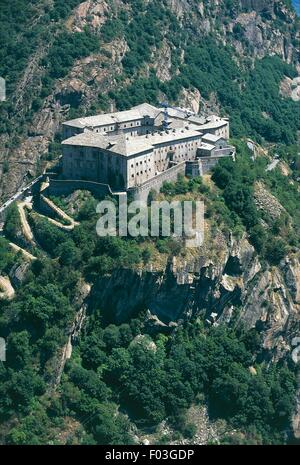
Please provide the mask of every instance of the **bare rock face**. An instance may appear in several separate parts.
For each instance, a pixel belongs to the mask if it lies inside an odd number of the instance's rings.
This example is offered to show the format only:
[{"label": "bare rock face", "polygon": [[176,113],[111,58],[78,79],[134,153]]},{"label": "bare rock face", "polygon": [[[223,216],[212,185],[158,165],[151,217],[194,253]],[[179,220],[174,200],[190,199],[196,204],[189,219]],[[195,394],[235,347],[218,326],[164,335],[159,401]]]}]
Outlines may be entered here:
[{"label": "bare rock face", "polygon": [[94,28],[99,28],[103,24],[104,24],[107,18],[107,14],[109,11],[109,7],[107,2],[103,0],[98,0],[96,1],[90,0],[83,2],[75,9],[74,13],[68,21],[67,25],[69,29],[75,32],[82,32],[87,25],[91,26]]},{"label": "bare rock face", "polygon": [[300,304],[300,257],[299,253],[285,257],[287,258],[282,262],[281,267],[284,277],[286,285],[295,303]]},{"label": "bare rock face", "polygon": [[180,104],[181,107],[186,108],[197,114],[199,113],[200,105],[201,95],[198,89],[194,88],[195,89],[186,90],[188,89],[183,89],[181,94],[179,98]]},{"label": "bare rock face", "polygon": [[[174,259],[164,268],[160,271],[152,271],[145,270],[137,272],[132,270],[117,270],[109,277],[100,279],[98,284],[93,287],[91,295],[95,305],[101,301],[101,308],[108,308],[109,315],[118,321],[126,320],[136,311],[146,308],[161,321],[165,324],[185,318],[188,313],[201,310],[210,311],[212,307],[220,310],[225,295],[235,294],[238,301],[244,284],[240,278],[245,272],[249,278],[249,261],[252,255],[254,262],[254,249],[247,243],[248,248],[242,251],[239,247],[235,245],[229,248],[225,246],[218,252],[218,256],[212,258],[203,251],[199,249],[199,255],[191,260]],[[258,268],[257,264],[253,269]]]},{"label": "bare rock face", "polygon": [[270,0],[240,0],[241,5],[243,9],[248,10],[254,10],[257,12],[264,12],[264,11],[270,14],[272,14],[274,10],[274,1]]},{"label": "bare rock face", "polygon": [[172,59],[171,53],[171,49],[166,40],[164,40],[162,46],[158,51],[157,55],[155,59],[155,63],[156,75],[158,79],[163,82],[169,81],[172,79],[171,68],[172,64],[171,57]]},{"label": "bare rock face", "polygon": [[[289,62],[291,61],[292,47],[287,45],[286,38],[276,29],[270,31],[266,22],[262,20],[261,16],[256,10],[248,13],[242,13],[236,18],[235,24],[239,24],[242,28],[244,37],[248,42],[252,49],[252,54],[256,57],[264,57],[267,50],[270,55],[277,54]],[[244,47],[240,45],[240,49],[244,52]]]},{"label": "bare rock face", "polygon": [[280,86],[280,92],[283,97],[288,97],[295,101],[299,101],[300,99],[300,76],[297,77],[293,79],[292,79],[288,77],[285,77]]},{"label": "bare rock face", "polygon": [[[110,277],[101,277],[91,290],[90,306],[101,308],[109,321],[120,323],[127,320],[141,310],[148,310],[150,315],[165,328],[188,318],[192,315],[199,314],[205,319],[216,324],[227,323],[231,320],[234,308],[240,308],[238,322],[249,329],[258,326],[263,332],[263,346],[271,357],[279,357],[279,354],[291,352],[291,339],[299,332],[300,310],[299,300],[300,274],[299,256],[291,256],[281,263],[280,267],[262,267],[257,255],[245,236],[238,240],[224,238],[223,242],[218,239],[219,247],[217,251],[199,249],[199,254],[188,260],[176,258],[160,271],[151,271],[147,269],[138,271],[128,270],[115,270]],[[213,313],[215,320],[210,320]]]},{"label": "bare rock face", "polygon": [[262,183],[258,182],[255,185],[254,197],[255,203],[257,208],[264,211],[268,214],[270,218],[275,219],[279,217],[283,213],[287,212],[277,199],[266,189]]},{"label": "bare rock face", "polygon": [[[267,361],[292,360],[293,342],[300,334],[300,253],[290,255],[277,267],[262,266],[257,255],[245,236],[238,240],[219,236],[212,248],[199,249],[199,253],[189,260],[175,258],[160,271],[139,270],[117,270],[109,277],[102,278],[92,287],[89,304],[91,308],[102,308],[104,316],[108,321],[118,323],[124,322],[142,310],[148,310],[146,324],[149,331],[169,333],[173,327],[194,315],[198,315],[209,324],[229,324],[238,308],[238,314],[235,323],[248,329],[255,328],[262,333],[262,354]],[[300,388],[297,395],[297,403],[291,425],[294,438],[300,438]]]},{"label": "bare rock face", "polygon": [[24,261],[20,264],[18,264],[14,265],[10,272],[9,276],[14,287],[16,288],[20,287],[23,283],[26,277],[27,272],[30,267],[30,262],[28,261]]},{"label": "bare rock face", "polygon": [[177,17],[179,19],[183,18],[186,11],[188,11],[190,8],[189,1],[187,0],[168,0],[168,3],[171,10]]},{"label": "bare rock face", "polygon": [[273,349],[275,344],[278,342],[276,337],[279,332],[283,331],[290,315],[296,314],[297,310],[292,299],[287,290],[284,279],[278,269],[268,269],[260,275],[258,281],[252,288],[248,298],[245,303],[244,313],[241,317],[248,328],[254,327],[258,321],[264,323],[266,328],[273,328],[266,333],[265,344],[265,348],[269,349]]},{"label": "bare rock face", "polygon": [[262,29],[262,23],[259,17],[255,11],[248,13],[243,13],[239,15],[236,21],[236,24],[240,24],[243,28],[245,37],[252,45],[256,51],[256,53],[259,53],[259,50],[263,47],[264,41]]},{"label": "bare rock face", "polygon": [[49,373],[54,373],[49,380],[49,385],[48,392],[54,392],[59,386],[66,361],[72,356],[72,344],[78,337],[81,332],[86,317],[87,301],[91,289],[90,285],[82,280],[79,282],[73,302],[76,309],[76,313],[73,321],[67,331],[68,339],[67,343],[50,359],[48,360],[47,364],[49,367]]}]

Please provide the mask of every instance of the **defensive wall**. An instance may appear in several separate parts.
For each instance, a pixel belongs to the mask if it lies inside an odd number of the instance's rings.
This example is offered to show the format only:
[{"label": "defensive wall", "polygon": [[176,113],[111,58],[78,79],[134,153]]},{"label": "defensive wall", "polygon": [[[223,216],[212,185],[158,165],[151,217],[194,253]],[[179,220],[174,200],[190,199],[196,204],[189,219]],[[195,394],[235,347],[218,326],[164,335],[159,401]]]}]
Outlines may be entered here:
[{"label": "defensive wall", "polygon": [[185,169],[186,163],[184,161],[180,163],[159,174],[140,185],[136,187],[129,190],[129,192],[132,192],[135,199],[137,200],[146,201],[150,190],[154,190],[158,192],[163,185],[164,182],[175,182],[179,174],[185,175]]},{"label": "defensive wall", "polygon": [[102,196],[109,195],[113,194],[109,185],[90,181],[78,180],[66,180],[54,179],[50,178],[50,182],[49,186],[45,191],[45,196],[54,195],[52,196],[68,195],[77,190],[89,190],[92,194]]}]

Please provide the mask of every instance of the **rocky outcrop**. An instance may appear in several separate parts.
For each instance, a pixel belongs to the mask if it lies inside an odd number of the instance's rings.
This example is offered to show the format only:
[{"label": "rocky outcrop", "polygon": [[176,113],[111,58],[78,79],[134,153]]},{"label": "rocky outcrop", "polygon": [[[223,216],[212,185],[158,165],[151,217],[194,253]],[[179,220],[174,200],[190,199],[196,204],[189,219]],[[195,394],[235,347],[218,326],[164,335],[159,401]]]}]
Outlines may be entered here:
[{"label": "rocky outcrop", "polygon": [[0,275],[0,300],[11,300],[14,298],[15,292],[14,288],[12,286],[9,277]]},{"label": "rocky outcrop", "polygon": [[77,293],[74,299],[73,304],[77,311],[76,312],[72,323],[67,331],[67,341],[58,354],[47,362],[49,369],[49,373],[54,373],[49,380],[49,384],[48,393],[55,391],[59,386],[66,361],[72,356],[72,344],[77,338],[81,331],[86,315],[87,303],[87,299],[91,290],[90,285],[82,281],[78,283]]},{"label": "rocky outcrop", "polygon": [[179,97],[179,106],[183,108],[186,108],[197,114],[198,114],[200,109],[201,95],[198,89],[194,88],[195,89],[183,89],[180,96]]},{"label": "rocky outcrop", "polygon": [[[142,310],[147,310],[145,317],[145,324],[149,333],[169,333],[181,322],[197,315],[208,325],[228,324],[234,319],[234,323],[247,329],[256,328],[262,335],[261,355],[267,361],[276,361],[282,358],[293,363],[293,342],[300,334],[300,253],[288,255],[277,267],[271,267],[261,263],[257,255],[245,236],[238,240],[219,235],[212,247],[205,246],[189,259],[175,258],[160,270],[146,269],[137,271],[124,269],[114,271],[111,276],[102,277],[93,285],[89,300],[89,311],[99,307],[105,319],[109,322],[120,323],[128,320]],[[295,438],[300,438],[300,388],[292,424],[292,431]]]},{"label": "rocky outcrop", "polygon": [[280,88],[280,92],[282,96],[291,98],[294,101],[299,101],[300,99],[300,76],[297,77],[293,79],[292,79],[288,77],[285,77],[281,84]]},{"label": "rocky outcrop", "polygon": [[101,308],[107,320],[119,323],[127,320],[141,310],[148,310],[148,317],[156,327],[164,331],[169,327],[198,313],[210,324],[229,323],[234,313],[234,309],[239,311],[238,323],[249,329],[255,327],[264,329],[264,348],[273,356],[278,352],[289,351],[291,338],[296,335],[295,331],[298,327],[300,314],[299,297],[299,257],[294,255],[286,258],[279,267],[263,267],[252,247],[245,236],[239,240],[233,239],[224,240],[216,256],[208,250],[199,252],[193,259],[185,260],[173,259],[162,271],[139,270],[115,270],[111,276],[101,278],[92,288],[90,299],[90,307]]},{"label": "rocky outcrop", "polygon": [[285,259],[281,264],[281,270],[283,274],[286,285],[288,288],[294,302],[300,305],[300,256],[299,252],[296,254],[292,254]]},{"label": "rocky outcrop", "polygon": [[280,203],[264,186],[262,183],[258,182],[255,184],[254,195],[254,200],[257,208],[266,212],[269,217],[274,220],[280,217],[282,213],[287,213],[283,206]]},{"label": "rocky outcrop", "polygon": [[257,12],[267,12],[270,14],[272,14],[274,10],[274,1],[270,0],[240,0],[241,5],[244,10],[254,10]]},{"label": "rocky outcrop", "polygon": [[30,262],[28,261],[22,261],[19,265],[19,263],[14,264],[14,265],[10,271],[9,276],[12,283],[13,287],[18,288],[22,285],[26,278],[26,276],[30,266]]},{"label": "rocky outcrop", "polygon": [[106,20],[110,9],[107,2],[103,0],[97,1],[88,0],[81,3],[75,10],[73,14],[69,19],[67,23],[68,29],[74,32],[82,32],[86,26],[91,26],[94,28],[99,28]]},{"label": "rocky outcrop", "polygon": [[164,40],[161,47],[158,51],[157,55],[155,59],[155,64],[154,66],[156,70],[156,75],[158,79],[162,82],[170,81],[172,78],[171,70],[172,64],[172,52],[170,47],[167,41],[165,40]]}]

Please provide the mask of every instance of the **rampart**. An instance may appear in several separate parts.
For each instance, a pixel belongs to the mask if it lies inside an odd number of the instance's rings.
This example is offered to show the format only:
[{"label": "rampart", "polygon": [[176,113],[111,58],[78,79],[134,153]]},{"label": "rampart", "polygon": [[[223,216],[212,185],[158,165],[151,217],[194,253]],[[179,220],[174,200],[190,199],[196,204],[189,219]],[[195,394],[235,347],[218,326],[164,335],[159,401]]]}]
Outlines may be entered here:
[{"label": "rampart", "polygon": [[141,185],[134,188],[130,189],[130,192],[132,192],[135,199],[138,200],[146,201],[150,190],[154,190],[158,192],[163,185],[164,182],[172,182],[176,181],[179,174],[185,175],[185,169],[186,163],[184,161],[176,165],[150,179]]},{"label": "rampart", "polygon": [[96,196],[111,195],[113,194],[109,185],[90,181],[78,180],[68,180],[50,179],[49,187],[45,191],[45,195],[52,195],[57,196],[64,195],[68,195],[77,190],[87,190],[91,192]]}]

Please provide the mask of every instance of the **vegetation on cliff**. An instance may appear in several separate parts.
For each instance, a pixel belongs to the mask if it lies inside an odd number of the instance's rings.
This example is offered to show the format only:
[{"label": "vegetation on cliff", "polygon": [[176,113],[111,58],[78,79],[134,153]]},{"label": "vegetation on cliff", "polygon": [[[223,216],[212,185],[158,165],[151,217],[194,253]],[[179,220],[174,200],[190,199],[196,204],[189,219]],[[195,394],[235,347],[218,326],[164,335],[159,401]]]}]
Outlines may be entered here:
[{"label": "vegetation on cliff", "polygon": [[[243,443],[269,444],[285,442],[294,405],[296,386],[296,370],[289,360],[281,360],[275,366],[267,362],[261,344],[262,329],[258,327],[247,332],[233,317],[231,325],[209,328],[196,316],[168,334],[151,334],[145,323],[145,308],[133,319],[121,325],[107,324],[104,317],[106,309],[89,307],[85,323],[59,381],[58,371],[64,362],[63,352],[78,312],[82,282],[94,283],[100,277],[109,275],[118,268],[141,268],[151,260],[165,256],[184,255],[181,245],[171,239],[98,238],[95,232],[95,199],[89,197],[79,209],[77,219],[82,223],[72,231],[62,231],[48,221],[32,214],[29,218],[38,247],[38,256],[18,283],[15,298],[10,301],[0,300],[0,335],[7,339],[7,361],[0,364],[0,420],[2,424],[1,442],[9,444],[39,444],[58,443],[91,444],[127,444],[133,442],[136,429],[156,425],[166,419],[181,436],[191,438],[194,433],[193,426],[187,422],[186,413],[191,404],[207,402],[211,418],[224,418],[230,427],[241,431]],[[30,135],[30,123],[44,107],[49,113],[58,106],[65,117],[108,109],[112,102],[120,110],[145,101],[155,104],[165,98],[175,104],[183,91],[199,90],[203,104],[214,98],[224,114],[230,116],[238,154],[236,163],[226,159],[214,169],[212,189],[200,179],[190,181],[182,177],[175,183],[165,183],[160,195],[164,198],[205,199],[207,220],[214,229],[238,236],[246,230],[261,259],[276,266],[287,252],[299,247],[299,191],[296,184],[299,174],[299,150],[297,144],[297,132],[300,128],[300,103],[280,95],[279,88],[283,78],[297,76],[295,54],[291,53],[291,65],[278,56],[258,57],[243,25],[236,21],[238,14],[250,11],[237,1],[205,2],[204,16],[215,19],[206,31],[202,28],[201,15],[192,1],[188,16],[175,15],[167,1],[125,0],[109,10],[101,27],[93,27],[88,17],[83,28],[72,28],[69,21],[80,0],[30,1],[2,0],[0,10],[0,73],[7,81],[8,100],[1,105],[0,131],[7,149],[14,149]],[[58,94],[62,80],[67,83],[75,64],[90,56],[101,56],[103,71],[114,57],[108,47],[124,44],[118,72],[108,75],[106,89],[93,78],[84,83],[89,90],[68,107],[60,102]],[[272,150],[290,165],[292,178],[283,175],[279,169],[267,173],[265,158],[251,159],[251,153],[240,139],[245,136],[263,143],[274,143]],[[273,28],[297,49],[297,25],[290,24],[290,16],[281,16],[280,1],[277,5],[272,15],[267,8],[261,11],[262,26],[268,35]],[[259,180],[284,206],[285,212],[274,219],[259,210],[255,202],[255,186]],[[170,81],[158,79],[156,55],[166,41],[170,49]],[[11,273],[16,260],[6,239],[0,237],[0,270],[3,275]],[[22,233],[17,208],[11,207],[4,229],[7,238],[18,242]],[[57,134],[55,143],[50,144],[49,160],[59,155]],[[6,159],[2,175],[9,176],[9,164]],[[54,199],[63,209],[66,205],[66,198]]]},{"label": "vegetation on cliff", "polygon": [[[263,158],[252,160],[251,153],[244,142],[236,142],[237,148],[237,162],[227,159],[221,161],[215,168],[212,178],[220,189],[225,202],[229,209],[237,215],[248,231],[250,239],[258,252],[272,264],[278,264],[289,250],[299,247],[300,227],[299,204],[300,198],[297,186],[293,183],[277,169],[273,171],[266,171],[267,160]],[[263,181],[276,196],[288,212],[278,212],[278,216],[273,218],[264,211],[257,208],[255,204],[254,193],[254,184],[259,181]]]},{"label": "vegetation on cliff", "polygon": [[[8,101],[1,106],[1,133],[25,135],[32,117],[43,107],[45,98],[51,94],[58,79],[66,76],[78,59],[101,53],[104,45],[116,40],[124,40],[127,45],[127,50],[122,59],[122,73],[100,94],[96,93],[91,105],[94,111],[114,100],[120,110],[145,101],[156,103],[165,95],[171,102],[176,102],[182,89],[198,88],[204,99],[208,99],[213,92],[224,111],[231,116],[233,133],[238,136],[245,135],[276,142],[294,143],[300,119],[300,103],[279,96],[279,85],[284,76],[296,77],[295,67],[286,63],[278,56],[270,56],[260,60],[254,60],[254,68],[251,63],[251,46],[249,50],[249,59],[239,57],[231,43],[237,38],[245,48],[249,40],[238,21],[224,44],[217,39],[223,25],[215,23],[216,33],[205,34],[194,25],[196,10],[191,6],[192,21],[189,28],[171,10],[168,2],[136,0],[126,1],[120,9],[112,6],[102,27],[96,30],[89,23],[79,32],[66,27],[65,21],[79,4],[79,0],[55,1],[53,5],[43,1],[29,2],[15,0],[2,2],[0,14],[2,42],[0,75],[7,80]],[[171,56],[171,80],[163,82],[158,78],[153,61],[153,53],[160,48],[165,40],[169,43]],[[35,85],[18,88],[24,104],[21,112],[13,95],[17,91],[22,73],[34,57],[39,67]],[[238,2],[234,2],[234,7],[226,2],[219,6],[224,23],[234,21],[242,10]],[[278,12],[276,18],[278,28],[284,32],[287,25]],[[213,14],[215,7],[208,4],[206,14]],[[296,41],[296,31],[289,25],[289,32]],[[85,104],[80,112],[89,111]]]},{"label": "vegetation on cliff", "polygon": [[[207,402],[211,419],[221,418],[226,420],[228,427],[241,431],[239,439],[222,438],[225,442],[260,443],[282,443],[293,410],[296,385],[296,373],[293,363],[282,360],[276,365],[269,365],[264,359],[261,346],[261,333],[259,329],[245,330],[233,317],[231,325],[209,328],[196,316],[168,335],[150,333],[145,324],[144,310],[128,322],[120,325],[106,324],[105,309],[89,307],[86,322],[73,350],[72,358],[67,363],[57,390],[52,392],[51,387],[57,383],[57,368],[77,311],[76,300],[82,278],[91,282],[118,268],[134,267],[150,259],[154,250],[151,241],[115,237],[99,239],[95,232],[95,199],[88,197],[78,210],[77,217],[82,223],[72,231],[66,232],[33,214],[30,220],[36,238],[45,255],[33,263],[14,299],[9,302],[1,301],[0,332],[7,340],[7,362],[1,365],[1,385],[0,418],[4,425],[3,442],[17,444],[43,444],[58,441],[59,431],[64,437],[64,442],[75,444],[127,444],[133,442],[136,429],[157,425],[166,418],[180,437],[192,438],[195,430],[186,418],[186,411],[193,404]],[[189,181],[181,177],[176,184],[165,183],[161,194],[167,198],[204,197],[210,206],[210,221],[219,219],[219,227],[233,225],[252,229],[259,217],[253,205],[251,185],[251,174],[255,169],[241,148],[235,168],[225,163],[216,168],[214,175],[225,198],[217,203],[218,195],[199,179]],[[247,203],[241,208],[230,200],[231,196],[225,192],[223,182],[231,193],[234,176],[245,194],[241,198]],[[166,239],[153,240],[156,248],[164,253],[172,254],[181,253],[181,249],[175,250]],[[11,258],[4,240],[0,266],[8,271]],[[65,198],[54,199],[63,208],[69,208]],[[8,225],[14,222],[12,214],[8,219]],[[5,426],[13,419],[12,427]]]}]

